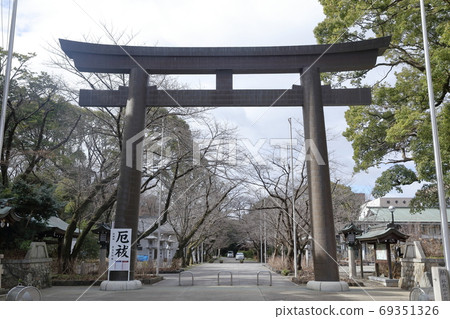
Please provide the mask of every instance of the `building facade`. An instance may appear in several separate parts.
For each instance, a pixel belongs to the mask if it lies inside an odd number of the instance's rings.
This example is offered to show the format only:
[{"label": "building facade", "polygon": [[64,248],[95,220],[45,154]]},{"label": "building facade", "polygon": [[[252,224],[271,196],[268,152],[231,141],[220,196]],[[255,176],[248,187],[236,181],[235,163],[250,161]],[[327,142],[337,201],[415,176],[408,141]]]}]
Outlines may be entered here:
[{"label": "building facade", "polygon": [[[410,207],[411,198],[397,198],[383,197],[367,202],[361,206],[361,212],[359,218],[358,225],[361,229],[366,231],[367,229],[388,224],[392,221],[392,214],[388,207],[392,205],[395,209],[393,213],[394,222],[401,226],[402,231],[416,239],[441,239],[441,218],[439,208],[427,208],[420,212],[414,213],[410,213]],[[450,208],[447,208],[447,214],[450,218]]]},{"label": "building facade", "polygon": [[[138,261],[149,261],[154,262],[159,258],[161,266],[171,265],[173,257],[178,248],[178,243],[173,228],[167,223],[163,224],[156,231],[139,241],[137,250]],[[142,233],[157,223],[157,218],[153,217],[140,217],[139,219],[138,232]],[[160,245],[159,256],[158,255],[158,230],[160,233]]]}]

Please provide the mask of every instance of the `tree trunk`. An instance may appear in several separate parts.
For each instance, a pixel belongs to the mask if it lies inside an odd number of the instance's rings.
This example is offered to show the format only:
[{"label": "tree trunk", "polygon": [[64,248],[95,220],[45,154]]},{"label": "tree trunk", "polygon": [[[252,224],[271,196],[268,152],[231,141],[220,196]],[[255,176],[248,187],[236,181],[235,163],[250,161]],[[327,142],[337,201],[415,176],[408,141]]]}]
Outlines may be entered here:
[{"label": "tree trunk", "polygon": [[182,241],[183,242],[179,242],[178,249],[175,254],[174,258],[180,259],[181,261],[181,266],[182,268],[187,267],[187,261],[185,253],[184,254],[186,247],[186,242]]}]

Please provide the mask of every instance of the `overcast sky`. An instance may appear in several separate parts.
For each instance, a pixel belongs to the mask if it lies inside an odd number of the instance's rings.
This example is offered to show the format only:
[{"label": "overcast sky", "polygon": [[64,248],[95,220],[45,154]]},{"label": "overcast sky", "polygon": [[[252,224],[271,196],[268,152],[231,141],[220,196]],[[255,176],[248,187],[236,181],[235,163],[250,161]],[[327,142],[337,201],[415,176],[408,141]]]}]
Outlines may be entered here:
[{"label": "overcast sky", "polygon": [[[17,0],[19,2],[14,50],[20,53],[34,52],[38,55],[32,65],[33,70],[57,73],[56,69],[49,69],[45,63],[50,59],[46,48],[60,38],[83,41],[84,35],[102,39],[102,43],[108,44],[112,43],[101,26],[107,26],[110,30],[136,34],[133,45],[164,46],[271,46],[316,44],[312,29],[324,18],[321,5],[316,0],[278,0],[274,1],[254,0],[247,1],[237,0],[220,1],[194,0],[185,1],[147,0]],[[220,121],[226,121],[238,127],[240,137],[249,139],[255,145],[260,139],[281,138],[289,138],[288,117],[295,118],[294,125],[299,130],[302,117],[301,108],[221,108],[214,111],[214,116]],[[372,169],[367,173],[359,173],[352,178],[353,163],[351,146],[341,134],[346,127],[344,113],[347,107],[325,108],[326,124],[330,134],[336,137],[328,145],[332,158],[342,164],[340,171],[341,179],[350,183],[354,191],[370,193],[381,170]],[[272,76],[266,75],[234,76],[234,88],[275,88],[288,89],[294,84],[299,84],[299,74]],[[180,76],[178,81],[188,83],[191,88],[214,88],[214,76],[188,77]],[[6,33],[9,1],[3,0],[3,29],[2,46],[6,45]],[[408,187],[403,194],[392,193],[388,196],[413,196],[415,187]],[[385,75],[381,72],[375,72],[371,77],[380,79]]]}]

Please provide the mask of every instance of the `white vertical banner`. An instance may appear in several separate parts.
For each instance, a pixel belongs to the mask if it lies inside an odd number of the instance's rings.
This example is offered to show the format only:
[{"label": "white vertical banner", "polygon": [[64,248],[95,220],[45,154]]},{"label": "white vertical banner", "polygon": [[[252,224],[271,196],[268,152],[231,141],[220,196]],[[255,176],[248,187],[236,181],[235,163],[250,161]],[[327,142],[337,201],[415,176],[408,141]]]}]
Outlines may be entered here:
[{"label": "white vertical banner", "polygon": [[109,266],[109,271],[130,271],[131,253],[131,235],[132,229],[124,228],[112,228],[111,231],[110,243]]}]

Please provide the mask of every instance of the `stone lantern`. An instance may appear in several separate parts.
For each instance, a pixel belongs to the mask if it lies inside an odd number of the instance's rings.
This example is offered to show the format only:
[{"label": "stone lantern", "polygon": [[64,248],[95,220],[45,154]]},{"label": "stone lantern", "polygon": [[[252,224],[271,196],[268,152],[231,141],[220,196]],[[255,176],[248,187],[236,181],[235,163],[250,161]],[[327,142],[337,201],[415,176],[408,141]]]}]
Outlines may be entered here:
[{"label": "stone lantern", "polygon": [[110,233],[111,229],[110,226],[104,223],[99,224],[96,228],[92,230],[93,233],[98,234],[98,244],[100,245],[99,262],[99,273],[102,274],[105,270],[106,272],[106,258],[110,240]]},{"label": "stone lantern", "polygon": [[[345,241],[348,247],[348,251],[349,277],[350,279],[356,278],[357,273],[356,270],[355,249],[358,247],[358,242],[356,236],[360,235],[364,232],[355,226],[352,222],[343,228],[340,233],[344,235]],[[360,276],[363,276],[362,272]]]}]

